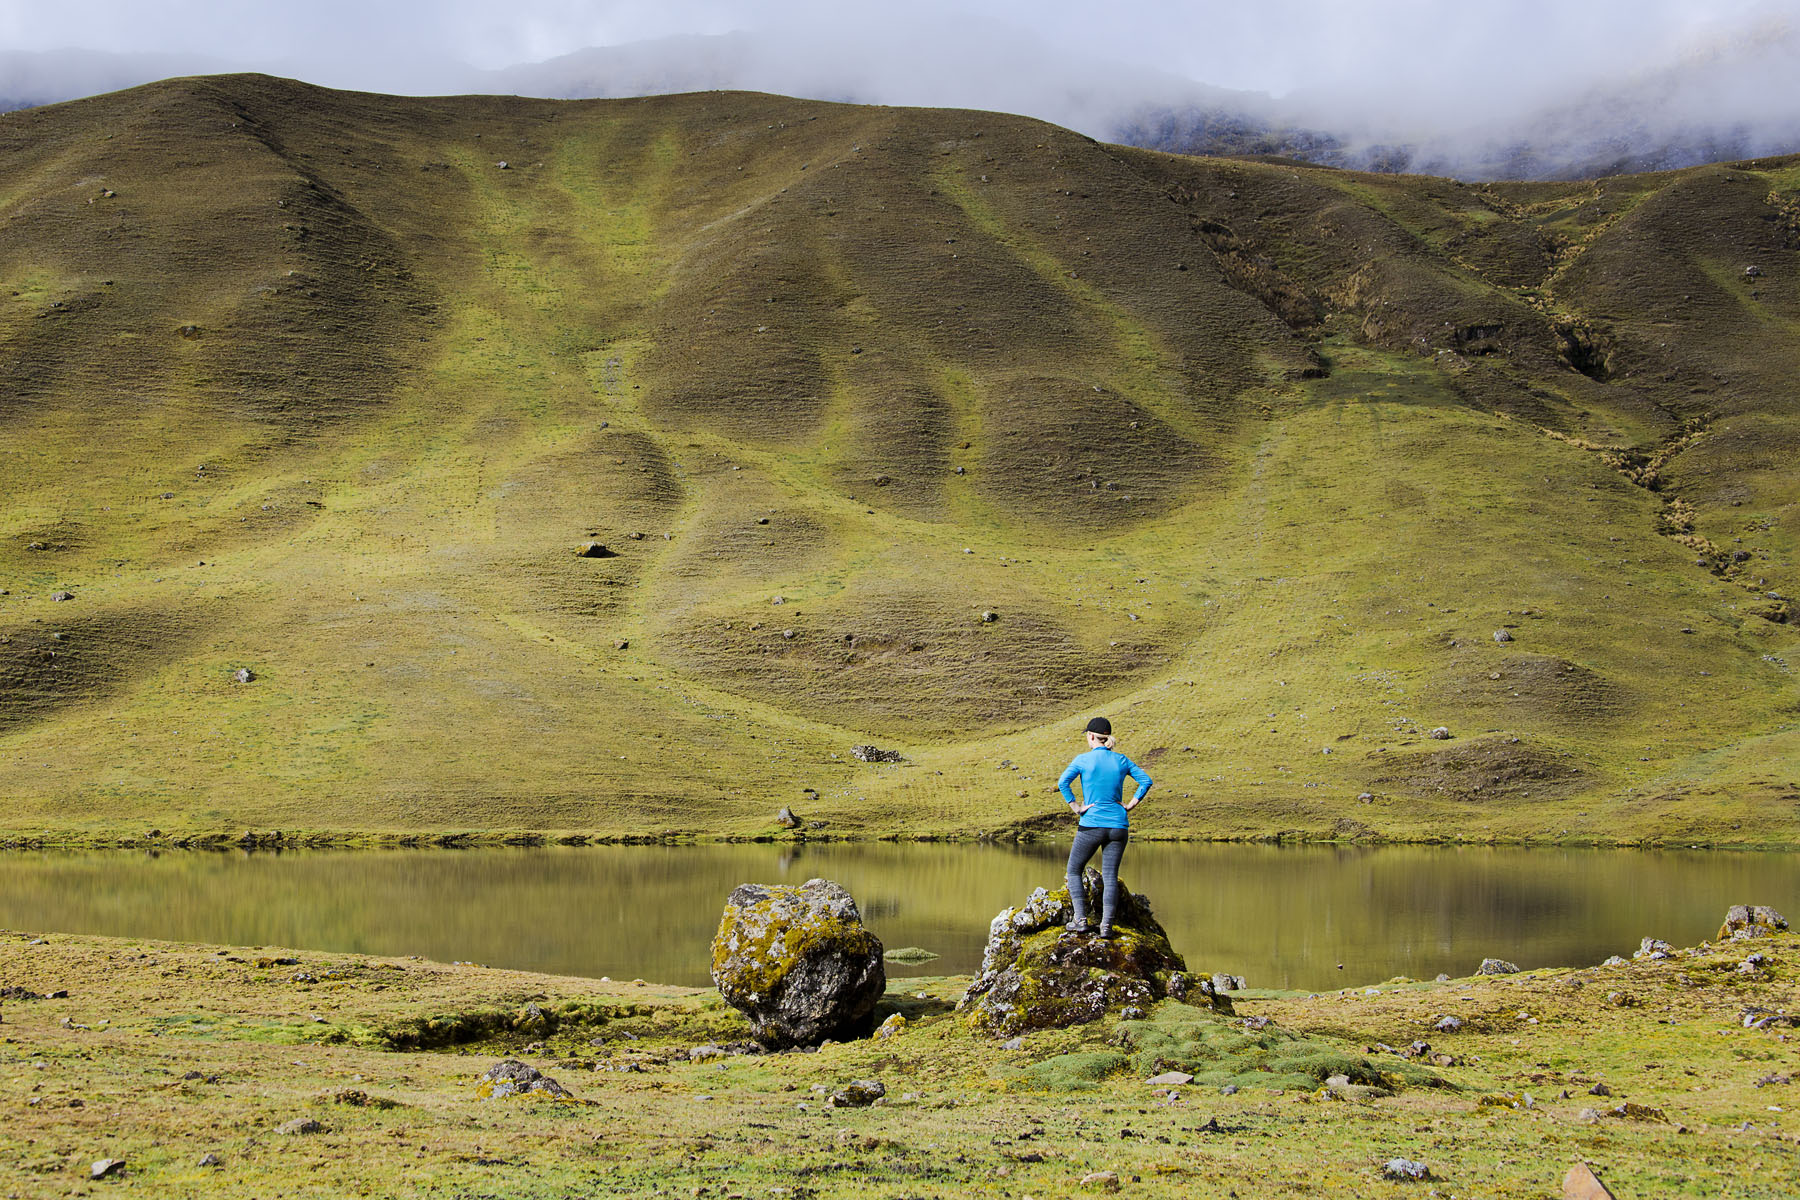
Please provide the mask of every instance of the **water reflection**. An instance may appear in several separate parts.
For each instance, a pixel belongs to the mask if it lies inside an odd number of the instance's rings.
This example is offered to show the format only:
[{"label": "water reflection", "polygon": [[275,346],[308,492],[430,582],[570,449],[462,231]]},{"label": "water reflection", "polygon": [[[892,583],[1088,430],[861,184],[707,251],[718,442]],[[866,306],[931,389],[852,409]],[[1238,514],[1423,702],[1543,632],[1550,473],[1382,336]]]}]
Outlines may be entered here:
[{"label": "water reflection", "polygon": [[[919,968],[890,964],[890,975],[960,973],[975,969],[991,915],[1061,876],[1063,846],[824,845],[729,845],[259,854],[8,853],[0,856],[0,927],[427,957],[571,974],[706,984],[708,946],[726,894],[739,882],[798,882],[818,874],[845,884],[888,947],[922,946],[943,956]],[[1127,854],[1125,881],[1146,893],[1192,967],[1244,975],[1253,986],[1322,989],[1404,976],[1465,975],[1489,954],[1530,966],[1589,964],[1632,949],[1645,934],[1687,945],[1711,936],[1730,903],[1765,903],[1798,916],[1795,855],[1422,847],[1351,848],[1135,844]]]}]

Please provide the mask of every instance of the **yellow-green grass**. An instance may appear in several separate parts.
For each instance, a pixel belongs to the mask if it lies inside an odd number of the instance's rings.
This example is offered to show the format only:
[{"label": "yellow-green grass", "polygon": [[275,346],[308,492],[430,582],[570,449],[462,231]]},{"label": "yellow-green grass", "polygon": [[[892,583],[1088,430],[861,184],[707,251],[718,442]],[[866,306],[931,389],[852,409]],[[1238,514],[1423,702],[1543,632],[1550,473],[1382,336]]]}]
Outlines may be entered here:
[{"label": "yellow-green grass", "polygon": [[[1309,994],[1241,992],[1228,1019],[1165,1000],[1141,1023],[1103,1022],[1025,1037],[1017,1050],[974,1034],[951,1009],[967,978],[917,979],[891,989],[879,1012],[907,1018],[897,1037],[828,1044],[814,1053],[690,1058],[693,1046],[741,1044],[749,1026],[709,991],[508,971],[411,959],[0,932],[0,977],[11,987],[67,997],[4,1001],[0,1062],[8,1113],[0,1128],[0,1188],[26,1198],[81,1190],[96,1160],[124,1159],[123,1173],[104,1183],[181,1196],[491,1193],[519,1196],[585,1194],[875,1195],[1088,1195],[1090,1172],[1115,1172],[1123,1194],[1409,1195],[1421,1185],[1384,1179],[1382,1165],[1396,1157],[1426,1164],[1436,1191],[1509,1197],[1555,1195],[1569,1166],[1587,1161],[1616,1195],[1777,1197],[1791,1192],[1794,1137],[1789,1030],[1745,1028],[1745,1009],[1794,1008],[1794,936],[1715,946],[1657,961]],[[569,1088],[573,1102],[479,1098],[479,1074],[504,1057],[521,1057]],[[1386,1079],[1400,1090],[1356,1099],[1272,1071],[1257,1042],[1293,1048],[1312,1070],[1347,1062],[1358,1079]],[[1137,1055],[1206,1043],[1221,1057],[1185,1062],[1196,1074],[1235,1081],[1232,1095],[1215,1082],[1158,1091]],[[888,1093],[877,1107],[832,1109],[823,1102],[832,1090],[871,1077]],[[562,1021],[550,1033],[524,1023],[530,1004]],[[1767,962],[1754,979],[1737,969],[1753,947]],[[309,1117],[316,1132],[279,1133],[284,1123]],[[1426,1058],[1397,1056],[1417,1040],[1430,1043]],[[1457,1033],[1434,1028],[1444,1014],[1464,1022]]]},{"label": "yellow-green grass", "polygon": [[[854,108],[727,93],[637,101],[402,100],[237,77],[172,83],[0,118],[0,750],[0,834],[77,841],[261,831],[356,840],[423,833],[763,836],[785,802],[835,836],[976,835],[1060,819],[1051,784],[1093,711],[1108,712],[1159,784],[1138,825],[1147,836],[1465,838],[1790,844],[1800,841],[1788,592],[1793,586],[1795,256],[1762,238],[1790,161],[1509,191],[1128,151],[999,114]],[[901,766],[853,761],[863,742],[902,750]],[[1557,323],[1580,322],[1596,362],[1575,355]],[[1295,330],[1296,295],[1324,316]]]}]

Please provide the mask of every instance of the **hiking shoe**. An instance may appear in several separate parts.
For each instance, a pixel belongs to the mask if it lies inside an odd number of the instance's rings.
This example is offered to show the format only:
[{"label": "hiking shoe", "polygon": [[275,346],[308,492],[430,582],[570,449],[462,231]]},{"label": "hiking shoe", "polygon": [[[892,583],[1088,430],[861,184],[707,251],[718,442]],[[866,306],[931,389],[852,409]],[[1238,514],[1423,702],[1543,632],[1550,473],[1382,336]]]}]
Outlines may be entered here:
[{"label": "hiking shoe", "polygon": [[1114,931],[1110,925],[1102,924],[1097,931],[1097,936],[1102,939],[1110,939],[1114,937]]},{"label": "hiking shoe", "polygon": [[1090,927],[1084,922],[1070,922],[1065,927],[1065,931],[1072,934],[1081,935],[1087,935],[1090,931]]}]

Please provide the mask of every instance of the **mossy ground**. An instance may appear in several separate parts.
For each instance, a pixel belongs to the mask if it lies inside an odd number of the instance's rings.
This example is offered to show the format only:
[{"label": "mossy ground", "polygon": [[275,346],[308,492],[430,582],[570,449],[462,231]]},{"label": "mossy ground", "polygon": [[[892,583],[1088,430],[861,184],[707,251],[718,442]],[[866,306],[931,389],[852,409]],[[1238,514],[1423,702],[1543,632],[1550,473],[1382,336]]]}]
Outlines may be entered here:
[{"label": "mossy ground", "polygon": [[[1379,1165],[1394,1156],[1426,1162],[1441,1196],[1535,1197],[1554,1194],[1569,1163],[1587,1160],[1618,1196],[1789,1196],[1794,1178],[1793,1030],[1743,1028],[1743,1007],[1800,1008],[1794,935],[1715,947],[1663,961],[1305,994],[1240,993],[1239,1014],[1262,1017],[1316,1069],[1419,1070],[1380,1048],[1425,1039],[1455,1064],[1425,1068],[1448,1086],[1408,1085],[1391,1097],[1337,1101],[1287,1075],[1256,1070],[1265,1039],[1167,1001],[1137,1026],[1139,1051],[1205,1043],[1242,1090],[1190,1085],[1173,1100],[1148,1088],[1111,1022],[1031,1036],[1018,1053],[970,1035],[950,1008],[965,979],[910,980],[884,1003],[909,1019],[898,1037],[829,1045],[816,1052],[687,1060],[691,1046],[742,1039],[747,1025],[707,991],[510,972],[413,960],[0,933],[0,979],[5,986],[70,992],[65,1000],[6,1000],[0,1008],[0,1194],[35,1197],[143,1188],[162,1196],[668,1195],[1077,1196],[1087,1171],[1117,1171],[1125,1195],[1414,1195],[1419,1187],[1383,1181]],[[529,1004],[573,1016],[559,1032],[504,1031],[442,1051],[387,1050],[393,1035],[468,1013],[521,1014]],[[478,1100],[476,1077],[501,1056],[523,1056],[570,1088],[579,1102]],[[868,1109],[829,1110],[821,1093],[858,1077],[882,1080],[888,1102]],[[90,1185],[87,1165],[105,1156],[128,1160],[124,1176]],[[299,1115],[320,1120],[323,1133],[283,1136],[275,1127]],[[1763,979],[1735,971],[1751,949],[1771,959]],[[1630,1102],[1661,1115],[1586,1117]],[[1441,1035],[1430,1028],[1443,1013],[1463,1018],[1463,1032]]]},{"label": "mossy ground", "polygon": [[[72,841],[274,830],[355,840],[442,832],[761,835],[785,802],[843,835],[1003,832],[1057,810],[1048,786],[1100,709],[1160,781],[1141,834],[1800,844],[1794,629],[1778,596],[1794,594],[1796,275],[1792,159],[1580,184],[1488,187],[1133,152],[1000,114],[855,108],[728,93],[614,102],[394,99],[235,77],[172,82],[0,119],[0,833]],[[852,744],[900,748],[905,765],[857,764]],[[576,558],[595,539],[617,557]]]}]

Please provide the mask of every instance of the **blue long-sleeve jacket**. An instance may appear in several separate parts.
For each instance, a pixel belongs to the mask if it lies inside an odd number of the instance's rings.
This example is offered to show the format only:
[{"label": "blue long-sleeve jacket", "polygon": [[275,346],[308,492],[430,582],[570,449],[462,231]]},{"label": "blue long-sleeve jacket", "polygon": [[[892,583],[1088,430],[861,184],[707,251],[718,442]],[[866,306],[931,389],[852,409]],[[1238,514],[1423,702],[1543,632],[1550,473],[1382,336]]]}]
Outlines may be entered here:
[{"label": "blue long-sleeve jacket", "polygon": [[1125,829],[1129,827],[1129,816],[1122,803],[1124,779],[1128,776],[1138,784],[1134,800],[1141,800],[1151,788],[1152,780],[1146,771],[1118,751],[1097,747],[1075,757],[1057,781],[1066,802],[1076,803],[1070,784],[1078,776],[1081,781],[1082,799],[1088,807],[1079,819],[1081,827]]}]

